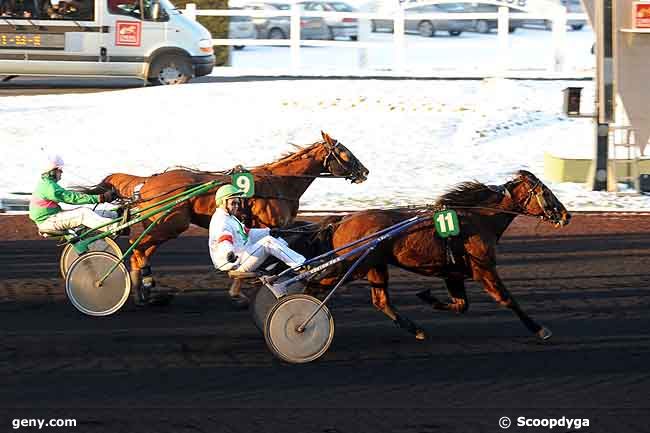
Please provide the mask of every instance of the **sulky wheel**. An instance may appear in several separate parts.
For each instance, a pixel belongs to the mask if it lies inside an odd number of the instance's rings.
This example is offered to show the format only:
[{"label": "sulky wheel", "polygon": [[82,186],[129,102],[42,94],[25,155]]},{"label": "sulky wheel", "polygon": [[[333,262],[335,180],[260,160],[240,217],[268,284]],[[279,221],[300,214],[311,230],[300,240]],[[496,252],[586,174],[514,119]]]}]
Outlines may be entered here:
[{"label": "sulky wheel", "polygon": [[[119,258],[122,257],[121,249],[113,239],[106,237],[108,238],[99,239],[88,246],[88,252],[95,251],[104,251],[112,254]],[[67,244],[61,255],[60,262],[60,271],[63,278],[65,279],[69,268],[72,264],[79,256],[72,244]]]},{"label": "sulky wheel", "polygon": [[278,300],[271,290],[265,286],[263,284],[253,296],[249,306],[250,313],[254,323],[260,332],[264,333],[264,327],[268,313],[277,302]]},{"label": "sulky wheel", "polygon": [[[272,291],[263,284],[254,294],[249,305],[249,310],[255,325],[261,333],[264,333],[264,327],[268,313],[278,300]],[[304,289],[303,283],[298,282],[290,285],[287,288],[287,294],[293,294],[302,293]],[[285,276],[279,278],[276,283],[280,283],[287,280],[289,277]]]},{"label": "sulky wheel", "polygon": [[307,325],[303,331],[299,333],[298,328],[315,310],[320,304],[319,299],[303,294],[294,294],[281,298],[269,312],[266,319],[264,333],[267,345],[273,354],[282,360],[292,363],[305,363],[313,361],[322,356],[328,349],[333,339],[334,333],[334,323],[332,315],[327,307],[323,306]]},{"label": "sulky wheel", "polygon": [[[112,254],[105,252],[89,252],[81,256],[70,266],[66,279],[66,294],[74,306],[82,313],[93,316],[104,316],[112,314],[120,309],[129,297],[131,281],[124,263]],[[99,280],[117,263],[118,265],[100,286]]]}]

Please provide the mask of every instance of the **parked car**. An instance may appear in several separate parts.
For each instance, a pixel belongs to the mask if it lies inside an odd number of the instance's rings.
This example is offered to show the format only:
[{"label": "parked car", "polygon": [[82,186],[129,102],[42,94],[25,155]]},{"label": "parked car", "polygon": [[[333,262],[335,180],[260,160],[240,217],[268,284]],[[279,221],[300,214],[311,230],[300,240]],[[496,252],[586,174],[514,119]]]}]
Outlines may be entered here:
[{"label": "parked car", "polygon": [[[287,10],[287,16],[269,17],[257,17],[252,19],[257,30],[258,38],[263,39],[288,39],[290,36],[290,4],[280,3],[257,2],[248,4],[243,9],[262,10]],[[327,25],[322,17],[301,17],[300,23],[301,27],[301,39],[327,39],[329,36],[329,31]]]},{"label": "parked car", "polygon": [[[348,38],[352,40],[357,40],[358,36],[358,20],[355,18],[325,18],[329,33],[330,39],[334,39],[339,37]],[[308,11],[343,12],[356,12],[357,10],[348,4],[340,1],[309,1],[300,3],[303,10]]]},{"label": "parked car", "polygon": [[[458,3],[463,7],[463,12],[474,13],[497,13],[499,8],[497,5],[484,3]],[[498,19],[477,19],[471,21],[472,25],[472,30],[481,33],[488,33],[492,30],[498,28]],[[522,27],[524,20],[522,19],[513,18],[513,16],[509,16],[509,26],[508,30],[511,34],[518,28]],[[521,10],[514,8],[510,8],[508,13],[513,15],[522,13]]]},{"label": "parked car", "polygon": [[[559,4],[566,7],[568,13],[585,13],[582,7],[581,0],[557,0]],[[524,21],[525,26],[541,26],[548,30],[552,30],[552,21],[547,19],[529,19]],[[571,27],[573,30],[578,31],[582,29],[586,24],[586,20],[567,20],[567,26]]]},{"label": "parked car", "polygon": [[[231,16],[229,22],[229,38],[234,39],[257,39],[257,29],[250,16]],[[237,50],[243,49],[245,45],[234,45],[233,48]],[[235,9],[243,9],[241,8],[232,8]]]},{"label": "parked car", "polygon": [[[440,4],[428,5],[411,8],[406,9],[405,30],[406,33],[416,33],[426,37],[431,37],[435,35],[436,31],[446,31],[452,36],[458,36],[464,31],[469,31],[473,29],[472,20],[442,20],[422,18],[409,19],[409,15],[423,13],[457,13],[464,12],[462,5],[455,3],[450,3],[446,4]],[[390,32],[394,31],[392,20],[372,20],[371,25],[372,31],[387,30]]]}]

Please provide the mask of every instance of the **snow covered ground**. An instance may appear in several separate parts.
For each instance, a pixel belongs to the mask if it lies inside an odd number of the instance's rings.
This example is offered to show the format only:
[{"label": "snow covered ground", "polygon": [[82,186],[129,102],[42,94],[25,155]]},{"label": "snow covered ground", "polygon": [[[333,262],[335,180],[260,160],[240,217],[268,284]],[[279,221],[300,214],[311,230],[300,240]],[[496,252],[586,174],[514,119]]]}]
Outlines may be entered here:
[{"label": "snow covered ground", "polygon": [[[302,209],[343,209],[431,202],[450,185],[473,178],[487,183],[503,183],[517,169],[528,169],[543,177],[543,152],[575,147],[591,157],[593,132],[590,119],[566,119],[562,114],[562,89],[573,84],[586,87],[584,99],[593,101],[593,82],[486,80],[478,81],[376,80],[300,80],[194,84],[170,87],[139,88],[105,93],[8,97],[0,99],[0,197],[14,191],[31,191],[36,181],[40,164],[47,152],[60,152],[67,161],[64,184],[94,184],[113,171],[149,175],[176,164],[211,170],[226,169],[238,164],[252,166],[275,160],[293,144],[307,144],[318,140],[322,129],[345,144],[371,170],[368,182],[354,186],[342,180],[318,179],[303,197]],[[650,197],[592,192],[577,184],[548,184],[569,208],[650,209]]]}]

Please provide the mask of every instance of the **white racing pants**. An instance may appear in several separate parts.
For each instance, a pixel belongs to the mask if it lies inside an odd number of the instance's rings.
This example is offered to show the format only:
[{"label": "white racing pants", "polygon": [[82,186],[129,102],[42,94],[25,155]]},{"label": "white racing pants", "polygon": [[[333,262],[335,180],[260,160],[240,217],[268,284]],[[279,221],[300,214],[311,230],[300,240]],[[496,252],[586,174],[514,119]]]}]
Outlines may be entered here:
[{"label": "white racing pants", "polygon": [[[237,271],[244,272],[251,272],[259,268],[268,257],[272,256],[282,261],[290,267],[295,267],[302,264],[306,260],[303,256],[289,248],[287,242],[279,238],[277,239],[265,233],[265,231],[260,231],[259,239],[255,239],[252,235],[242,250],[234,252],[239,256],[239,264],[236,268]],[[251,234],[257,231],[251,230]]]},{"label": "white racing pants", "polygon": [[[89,208],[84,207],[80,207],[73,210],[63,211],[51,216],[46,220],[36,225],[40,232],[49,233],[63,231],[77,227],[82,226],[92,229],[111,222],[111,219],[102,217]],[[108,231],[112,229],[114,225],[110,225],[99,229],[102,231]]]}]

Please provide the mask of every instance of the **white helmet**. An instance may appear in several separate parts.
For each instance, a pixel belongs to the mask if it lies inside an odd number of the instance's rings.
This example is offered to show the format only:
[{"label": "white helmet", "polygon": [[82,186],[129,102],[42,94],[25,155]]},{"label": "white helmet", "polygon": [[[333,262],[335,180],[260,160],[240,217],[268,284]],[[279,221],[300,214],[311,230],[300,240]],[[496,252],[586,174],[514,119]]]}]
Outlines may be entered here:
[{"label": "white helmet", "polygon": [[50,156],[49,154],[43,167],[43,173],[46,173],[57,168],[63,168],[64,166],[64,162],[60,155],[56,154],[51,154]]}]

